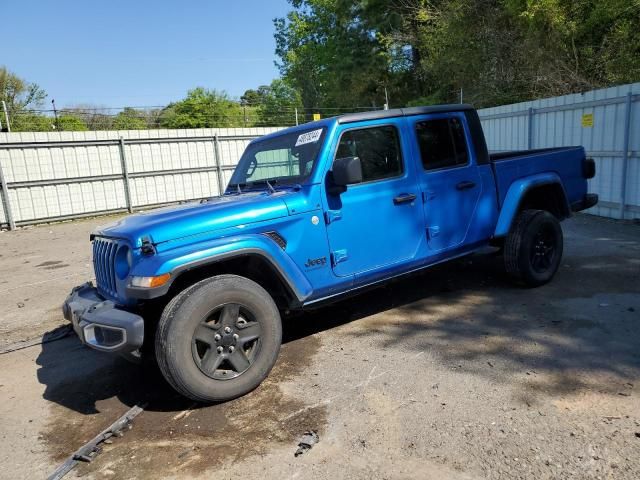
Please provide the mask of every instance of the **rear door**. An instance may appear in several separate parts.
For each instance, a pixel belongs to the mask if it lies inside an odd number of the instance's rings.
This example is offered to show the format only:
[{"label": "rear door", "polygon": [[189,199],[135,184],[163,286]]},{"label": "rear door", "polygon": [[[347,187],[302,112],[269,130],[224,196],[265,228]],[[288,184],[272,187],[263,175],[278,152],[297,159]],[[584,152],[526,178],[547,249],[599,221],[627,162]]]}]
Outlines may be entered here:
[{"label": "rear door", "polygon": [[338,142],[334,149],[334,159],[353,156],[360,157],[363,173],[363,182],[348,186],[347,190],[339,195],[327,194],[327,229],[331,251],[332,267],[337,276],[347,276],[375,270],[389,265],[398,264],[414,259],[424,234],[424,221],[414,165],[408,152],[411,152],[410,136],[400,137],[404,119],[398,118],[361,127],[346,125],[338,133]]},{"label": "rear door", "polygon": [[464,243],[480,197],[482,186],[481,177],[473,160],[467,140],[469,134],[464,115],[460,113],[450,113],[411,118],[410,122],[415,135],[415,144],[420,160],[418,170],[418,179],[423,199],[425,222],[429,247],[433,252],[457,247]]}]

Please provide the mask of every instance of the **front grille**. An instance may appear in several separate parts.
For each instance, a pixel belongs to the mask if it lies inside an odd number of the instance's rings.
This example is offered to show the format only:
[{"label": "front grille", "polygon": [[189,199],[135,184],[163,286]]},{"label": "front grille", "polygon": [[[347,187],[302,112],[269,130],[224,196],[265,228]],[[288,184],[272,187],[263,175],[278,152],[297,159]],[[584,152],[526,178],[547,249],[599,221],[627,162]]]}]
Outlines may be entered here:
[{"label": "front grille", "polygon": [[96,237],[93,241],[93,263],[97,286],[99,291],[103,294],[113,297],[117,296],[115,269],[115,257],[118,246],[117,241],[99,237]]}]

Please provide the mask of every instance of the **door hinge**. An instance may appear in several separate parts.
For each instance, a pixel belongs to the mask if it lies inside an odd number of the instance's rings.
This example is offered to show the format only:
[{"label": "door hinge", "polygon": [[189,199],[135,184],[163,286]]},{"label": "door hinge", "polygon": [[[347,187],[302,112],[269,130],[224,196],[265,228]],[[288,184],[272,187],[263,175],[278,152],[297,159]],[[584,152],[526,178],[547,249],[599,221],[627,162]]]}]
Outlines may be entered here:
[{"label": "door hinge", "polygon": [[440,230],[439,226],[433,226],[427,228],[427,238],[430,239],[437,237],[439,234]]},{"label": "door hinge", "polygon": [[325,224],[329,224],[338,220],[342,218],[341,210],[329,210],[324,212]]},{"label": "door hinge", "polygon": [[337,250],[331,253],[331,258],[333,268],[334,267],[338,264],[347,260],[348,258],[347,249],[342,249],[344,250]]}]

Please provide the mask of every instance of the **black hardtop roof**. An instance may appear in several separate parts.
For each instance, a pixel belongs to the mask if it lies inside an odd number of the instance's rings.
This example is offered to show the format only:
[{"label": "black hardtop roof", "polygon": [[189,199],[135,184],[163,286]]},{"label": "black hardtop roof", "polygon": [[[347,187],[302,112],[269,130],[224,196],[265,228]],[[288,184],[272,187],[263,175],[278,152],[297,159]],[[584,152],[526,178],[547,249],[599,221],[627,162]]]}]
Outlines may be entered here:
[{"label": "black hardtop roof", "polygon": [[337,117],[337,123],[343,124],[369,120],[376,120],[380,119],[419,115],[435,113],[464,111],[473,110],[472,106],[468,104],[448,104],[444,105],[439,105],[419,107],[412,107],[384,110],[380,110],[363,112],[346,114]]}]

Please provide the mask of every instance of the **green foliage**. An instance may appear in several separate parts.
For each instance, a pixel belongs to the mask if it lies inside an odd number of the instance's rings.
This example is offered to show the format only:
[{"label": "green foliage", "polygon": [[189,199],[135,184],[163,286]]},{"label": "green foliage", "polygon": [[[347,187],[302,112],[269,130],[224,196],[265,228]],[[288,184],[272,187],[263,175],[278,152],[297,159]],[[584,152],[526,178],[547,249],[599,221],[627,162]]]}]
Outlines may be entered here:
[{"label": "green foliage", "polygon": [[158,122],[162,128],[195,128],[218,127],[239,127],[244,125],[244,118],[242,109],[238,103],[231,100],[225,92],[220,92],[199,87],[189,91],[185,99],[171,104],[162,111]]},{"label": "green foliage", "polygon": [[256,106],[261,104],[264,98],[265,94],[269,88],[269,86],[264,85],[259,87],[256,89],[252,89],[246,90],[244,94],[240,98],[240,104],[244,106]]},{"label": "green foliage", "polygon": [[281,79],[275,79],[268,87],[264,88],[261,98],[260,104],[257,111],[260,125],[283,126],[294,125],[296,121],[295,112],[296,107],[302,114],[302,103],[299,93],[285,81]]},{"label": "green foliage", "polygon": [[382,105],[381,95],[388,77],[388,55],[380,47],[380,43],[363,22],[358,20],[362,11],[361,2],[349,2],[341,0],[292,0],[294,9],[287,17],[275,20],[276,53],[280,58],[278,66],[283,77],[299,92],[308,118],[318,106],[329,106],[352,110],[356,107]]},{"label": "green foliage", "polygon": [[87,126],[82,119],[75,115],[66,113],[59,116],[57,122],[58,131],[86,131],[88,130]]},{"label": "green foliage", "polygon": [[27,112],[17,113],[11,118],[11,128],[12,132],[38,132],[55,131],[54,118]]},{"label": "green foliage", "polygon": [[147,129],[147,121],[145,118],[144,113],[130,107],[126,107],[114,117],[111,128],[115,130],[132,130]]},{"label": "green foliage", "polygon": [[81,119],[86,125],[88,129],[92,131],[99,130],[111,130],[114,117],[105,113],[103,107],[90,104],[82,104],[65,108],[63,112],[72,114]]},{"label": "green foliage", "polygon": [[[47,119],[27,110],[40,106],[46,97],[46,93],[36,83],[30,83],[19,77],[5,67],[0,67],[0,101],[5,101],[11,125],[11,131],[47,131],[51,129]],[[4,116],[2,116],[1,121],[3,128],[6,128]]]},{"label": "green foliage", "polygon": [[59,115],[57,120],[52,116],[40,115],[28,112],[24,112],[14,115],[11,123],[12,131],[19,132],[35,132],[58,131],[87,131],[88,127],[80,117],[70,113],[64,113]]},{"label": "green foliage", "polygon": [[13,73],[4,66],[0,68],[0,101],[6,102],[8,112],[10,116],[22,112],[27,109],[37,107],[41,105],[46,97],[46,93],[37,84],[27,82]]},{"label": "green foliage", "polygon": [[292,0],[292,10],[285,18],[275,19],[276,52],[280,59],[278,64],[283,78],[298,90],[305,108],[309,112],[318,107],[353,107],[380,106],[384,101],[384,86],[388,90],[392,105],[458,101],[460,88],[464,90],[464,99],[480,107],[562,94],[640,80],[640,0]]}]

